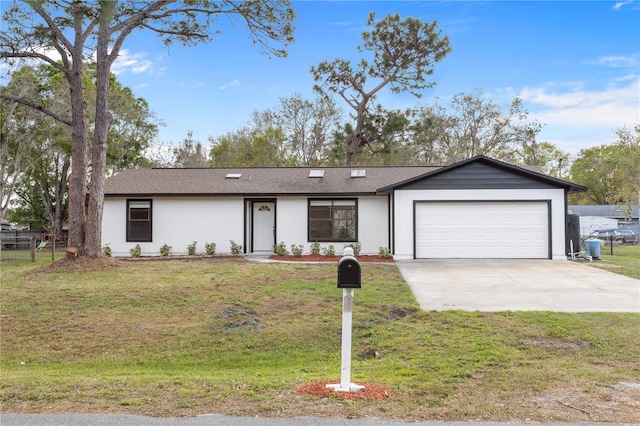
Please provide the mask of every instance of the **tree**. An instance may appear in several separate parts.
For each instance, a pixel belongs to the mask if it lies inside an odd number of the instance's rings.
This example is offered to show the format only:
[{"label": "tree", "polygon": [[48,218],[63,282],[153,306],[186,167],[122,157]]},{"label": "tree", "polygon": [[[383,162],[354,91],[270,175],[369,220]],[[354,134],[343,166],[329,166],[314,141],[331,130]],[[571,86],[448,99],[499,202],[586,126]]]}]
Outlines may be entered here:
[{"label": "tree", "polygon": [[321,163],[325,154],[330,134],[341,113],[332,98],[321,96],[312,101],[305,99],[299,94],[295,94],[287,98],[280,98],[280,105],[275,111],[277,122],[284,132],[286,140],[284,148],[286,157],[296,165],[307,166]]},{"label": "tree", "polygon": [[299,93],[288,97],[279,99],[280,103],[275,107],[262,111],[253,111],[250,121],[242,128],[218,138],[210,138],[212,146],[210,153],[212,165],[220,167],[249,165],[256,166],[307,166],[324,163],[328,152],[330,136],[341,113],[333,99],[321,96],[313,100],[304,99]]},{"label": "tree", "polygon": [[292,161],[287,158],[284,148],[285,140],[284,132],[279,126],[272,110],[262,111],[256,111],[252,112],[252,120],[250,124],[236,131],[230,132],[219,138],[208,138],[212,144],[210,152],[210,164],[215,167],[279,167],[292,165]]},{"label": "tree", "polygon": [[616,147],[604,145],[581,150],[578,156],[574,161],[571,168],[571,174],[573,181],[587,187],[588,191],[578,196],[579,204],[595,204],[599,205],[610,204],[616,204],[620,201],[619,196],[619,180],[616,173],[618,156],[615,151]]},{"label": "tree", "polygon": [[[111,68],[127,38],[136,28],[155,32],[167,46],[177,41],[187,46],[212,40],[210,29],[221,16],[241,18],[247,26],[251,38],[265,53],[276,56],[286,56],[285,48],[292,40],[292,22],[294,15],[288,1],[249,0],[240,2],[230,1],[192,0],[188,1],[166,0],[149,2],[106,0],[40,0],[27,2],[15,2],[3,15],[5,26],[0,36],[0,57],[11,62],[24,59],[43,61],[62,72],[68,83],[71,111],[69,115],[63,115],[27,98],[1,93],[0,97],[34,108],[70,127],[72,138],[72,167],[70,179],[69,210],[69,244],[77,247],[82,255],[101,256],[101,227],[106,176],[108,137],[111,118],[108,108]],[[94,56],[96,64],[96,89],[94,123],[91,145],[91,169],[87,212],[85,217],[85,200],[88,165],[87,150],[89,135],[88,113],[82,81],[85,61],[88,56]]]},{"label": "tree", "polygon": [[452,98],[447,109],[437,103],[418,112],[418,118],[414,126],[418,153],[431,163],[450,164],[480,155],[488,156],[510,162],[517,162],[518,153],[527,145],[535,144],[535,138],[540,129],[539,124],[527,122],[528,113],[523,107],[520,99],[514,98],[505,113],[500,105],[493,101],[484,99],[482,89],[470,94],[460,93]]},{"label": "tree", "polygon": [[413,135],[413,145],[416,159],[422,164],[433,165],[440,165],[449,163],[448,147],[454,143],[451,139],[452,135],[450,129],[454,128],[456,124],[455,118],[447,113],[444,107],[437,103],[432,106],[426,106],[418,109],[415,113],[415,117],[411,127]]},{"label": "tree", "polygon": [[581,150],[571,167],[571,177],[573,181],[587,187],[588,191],[578,196],[576,201],[580,204],[609,204],[632,205],[638,203],[640,196],[640,124],[636,124],[632,131],[624,127],[616,130],[618,141],[611,145],[603,145]]},{"label": "tree", "polygon": [[[339,59],[329,62],[324,62],[310,69],[316,83],[314,89],[322,95],[337,94],[354,110],[355,124],[351,137],[351,143],[347,152],[346,165],[350,166],[355,164],[359,149],[366,143],[371,144],[373,140],[363,138],[366,118],[374,109],[376,95],[388,85],[392,93],[408,92],[419,98],[422,94],[421,91],[434,86],[435,83],[427,81],[427,77],[433,74],[433,66],[450,52],[448,37],[442,37],[436,23],[423,23],[418,19],[412,17],[402,20],[399,15],[388,15],[375,24],[375,14],[371,13],[367,22],[367,26],[373,26],[372,31],[365,31],[362,36],[364,43],[357,48],[361,52],[371,52],[373,56],[371,64],[363,57],[354,70],[350,61]],[[372,88],[365,89],[368,79],[372,79]]]},{"label": "tree", "polygon": [[17,105],[12,105],[3,103],[0,112],[1,127],[0,132],[0,219],[4,220],[10,201],[15,193],[16,187],[21,177],[32,169],[34,161],[29,157],[30,145],[27,133],[22,131],[29,128],[29,120],[24,120],[18,110]]},{"label": "tree", "polygon": [[[68,219],[68,184],[71,161],[71,139],[68,127],[41,113],[17,103],[4,102],[10,106],[20,106],[30,118],[29,126],[23,129],[10,127],[13,131],[8,134],[15,138],[25,134],[30,138],[21,144],[29,149],[25,157],[32,161],[31,170],[19,179],[19,189],[15,191],[19,197],[17,211],[26,216],[21,218],[21,222],[36,220],[44,227],[57,234],[61,234],[63,222]],[[134,97],[130,89],[122,86],[112,74],[109,96],[109,111],[115,124],[110,127],[107,166],[112,173],[127,167],[133,167],[139,165],[143,159],[142,152],[157,133],[157,124],[144,99]],[[13,73],[7,91],[12,94],[18,87],[23,88],[28,85],[39,89],[30,94],[30,99],[51,108],[55,107],[62,113],[68,112],[69,96],[66,81],[58,70],[44,64],[36,68],[24,67]],[[96,68],[90,65],[85,68],[84,86],[88,105],[95,105],[90,96],[95,92],[95,74],[91,71]]]},{"label": "tree", "polygon": [[531,165],[538,166],[543,173],[561,179],[567,176],[563,174],[563,167],[568,170],[570,166],[569,161],[571,155],[559,149],[554,145],[548,142],[535,143],[530,144],[523,144],[520,151],[515,154],[521,159],[516,164],[525,165]]},{"label": "tree", "polygon": [[18,199],[15,203],[17,207],[14,212],[14,219],[23,223],[34,223],[37,228],[47,229],[51,233],[62,235],[63,226],[68,217],[68,182],[70,166],[70,143],[69,138],[64,138],[58,146],[52,145],[47,155],[40,157],[32,172],[22,178],[16,192]]},{"label": "tree", "polygon": [[173,167],[184,168],[193,168],[206,167],[208,164],[207,154],[203,147],[202,143],[193,139],[193,132],[189,131],[186,137],[179,146],[173,148],[173,152],[174,160]]},{"label": "tree", "polygon": [[[358,158],[358,163],[364,165],[407,165],[416,164],[416,156],[413,150],[411,126],[412,111],[388,111],[378,106],[375,111],[365,117],[363,125],[362,146],[369,148],[360,152]],[[353,123],[345,122],[342,127],[333,133],[333,144],[327,156],[328,163],[337,165],[343,164],[351,145],[351,137],[353,133]]]},{"label": "tree", "polygon": [[[632,130],[625,127],[619,128],[615,131],[618,137],[617,145],[621,147],[621,154],[618,158],[619,169],[618,170],[622,177],[623,184],[620,195],[624,204],[629,207],[634,204],[640,204],[640,123],[637,123]],[[631,217],[629,208],[629,218]]]},{"label": "tree", "polygon": [[[0,139],[0,216],[4,217],[5,212],[23,176],[28,175],[33,171],[37,164],[47,153],[51,143],[51,136],[58,134],[62,131],[51,119],[26,106],[11,102],[1,102],[0,107],[0,118],[1,122]],[[35,69],[31,67],[25,67],[14,72],[10,81],[6,87],[2,87],[1,93],[10,96],[18,96],[34,100],[38,99],[41,103],[57,113],[64,111],[66,103],[54,101],[64,88],[46,66]],[[45,79],[49,84],[41,84]]]},{"label": "tree", "polygon": [[107,156],[107,174],[111,175],[120,170],[146,165],[147,161],[144,154],[158,133],[158,127],[164,124],[149,107],[147,101],[143,98],[135,96],[130,88],[123,86],[112,73],[109,94],[109,110],[112,117],[109,128]]}]

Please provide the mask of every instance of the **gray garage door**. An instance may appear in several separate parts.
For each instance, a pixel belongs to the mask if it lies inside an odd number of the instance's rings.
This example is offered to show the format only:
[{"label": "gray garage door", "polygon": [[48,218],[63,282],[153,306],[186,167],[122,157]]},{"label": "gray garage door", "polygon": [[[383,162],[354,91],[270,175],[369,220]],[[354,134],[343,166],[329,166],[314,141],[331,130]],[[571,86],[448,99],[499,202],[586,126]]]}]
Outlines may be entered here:
[{"label": "gray garage door", "polygon": [[549,210],[547,202],[537,202],[489,201],[485,202],[431,202],[417,203],[415,207],[415,242],[416,258],[538,258],[545,259],[549,258]]}]

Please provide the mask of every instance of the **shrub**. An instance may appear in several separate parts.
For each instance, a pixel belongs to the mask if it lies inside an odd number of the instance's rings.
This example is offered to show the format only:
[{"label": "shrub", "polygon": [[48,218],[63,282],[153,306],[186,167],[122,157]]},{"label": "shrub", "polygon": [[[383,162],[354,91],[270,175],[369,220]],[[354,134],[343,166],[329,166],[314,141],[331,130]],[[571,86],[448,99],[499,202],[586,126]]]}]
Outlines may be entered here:
[{"label": "shrub", "polygon": [[323,254],[327,257],[335,257],[336,253],[335,254],[335,249],[333,245],[329,245],[327,248],[323,248],[322,250]]},{"label": "shrub", "polygon": [[362,247],[362,246],[361,242],[354,242],[356,243],[351,243],[346,245],[345,247],[350,247],[352,248],[354,252],[354,256],[358,257],[361,251]]},{"label": "shrub", "polygon": [[103,255],[107,257],[112,257],[112,250],[109,246],[109,244],[106,244],[103,248]]},{"label": "shrub", "polygon": [[216,244],[212,242],[213,243],[205,243],[205,251],[207,255],[215,255],[216,248]]},{"label": "shrub", "polygon": [[140,244],[135,244],[137,245],[133,248],[129,250],[132,257],[137,258],[139,258],[141,255],[141,249]]},{"label": "shrub", "polygon": [[194,243],[188,245],[187,248],[188,255],[195,255],[196,253],[196,249],[197,241],[192,242]]},{"label": "shrub", "polygon": [[384,259],[389,259],[392,257],[389,248],[385,247],[379,247],[379,249],[378,256]]},{"label": "shrub", "polygon": [[233,240],[230,240],[231,254],[234,255],[240,255],[242,252],[242,245],[238,244]]},{"label": "shrub", "polygon": [[316,255],[320,254],[321,250],[320,243],[316,241],[317,242],[312,243],[310,248],[310,252],[312,255]]},{"label": "shrub", "polygon": [[165,257],[167,257],[171,252],[172,247],[166,244],[164,244],[160,249],[160,254]]},{"label": "shrub", "polygon": [[274,253],[278,255],[279,256],[285,256],[289,254],[289,253],[284,242],[280,242],[280,243],[274,245]]},{"label": "shrub", "polygon": [[304,246],[302,245],[297,245],[299,246],[293,245],[291,245],[291,252],[293,253],[294,257],[298,258],[302,257],[304,249]]}]

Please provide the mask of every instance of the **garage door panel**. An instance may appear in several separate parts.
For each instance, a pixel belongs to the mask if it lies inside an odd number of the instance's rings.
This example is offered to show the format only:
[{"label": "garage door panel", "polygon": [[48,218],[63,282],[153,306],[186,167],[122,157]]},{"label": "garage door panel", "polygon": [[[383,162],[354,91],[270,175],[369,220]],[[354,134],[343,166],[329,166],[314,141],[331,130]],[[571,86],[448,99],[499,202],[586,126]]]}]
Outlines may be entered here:
[{"label": "garage door panel", "polygon": [[467,202],[461,203],[418,203],[415,210],[416,218],[416,258],[548,258],[549,232],[548,206],[546,202]]}]

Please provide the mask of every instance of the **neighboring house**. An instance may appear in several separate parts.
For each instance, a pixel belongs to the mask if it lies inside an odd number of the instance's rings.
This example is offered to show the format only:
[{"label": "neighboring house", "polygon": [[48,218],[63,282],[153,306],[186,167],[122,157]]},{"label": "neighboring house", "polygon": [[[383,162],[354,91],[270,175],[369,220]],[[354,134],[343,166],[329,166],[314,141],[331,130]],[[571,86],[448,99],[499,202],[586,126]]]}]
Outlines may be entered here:
[{"label": "neighboring house", "polygon": [[[594,231],[608,229],[618,229],[618,220],[616,219],[598,216],[579,216],[579,228],[580,236],[584,238],[590,236]],[[570,207],[569,211],[574,214],[575,214]]]},{"label": "neighboring house", "polygon": [[197,240],[198,253],[204,252],[204,243],[215,242],[218,254],[230,253],[230,239],[243,246],[244,253],[272,253],[274,243],[284,242],[287,246],[303,244],[307,253],[312,242],[334,246],[338,255],[349,242],[361,242],[363,254],[377,254],[380,247],[390,248],[396,259],[432,258],[521,258],[566,259],[567,193],[577,191],[586,191],[584,187],[481,156],[446,167],[363,167],[238,168],[184,169],[133,169],[121,171],[106,182],[102,241],[110,246],[114,255],[125,256],[138,243],[144,255],[159,255],[160,246],[171,245],[175,254],[186,253],[188,245]]},{"label": "neighboring house", "polygon": [[630,206],[618,205],[570,205],[569,210],[580,217],[580,229],[581,235],[586,236],[599,229],[629,229],[633,231],[637,234],[639,233],[639,205]]}]

